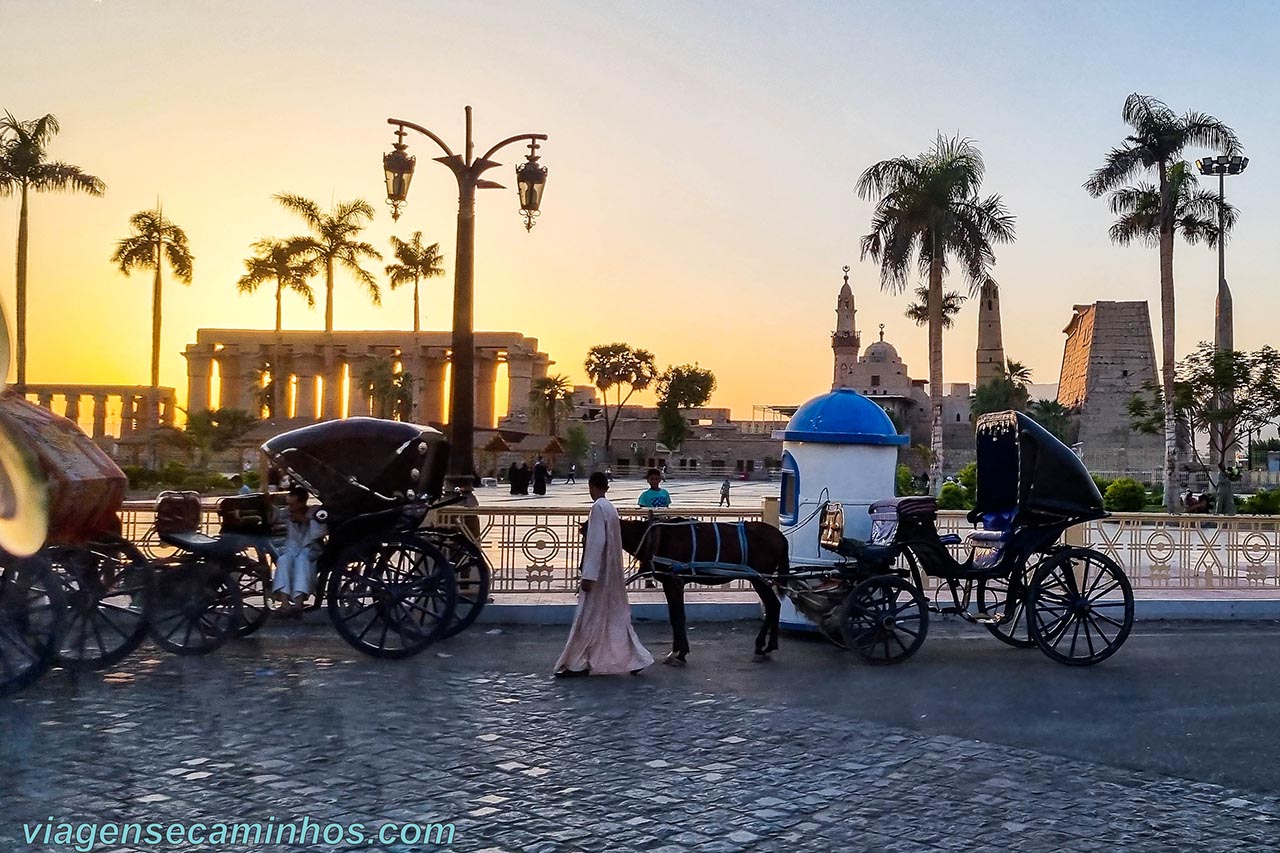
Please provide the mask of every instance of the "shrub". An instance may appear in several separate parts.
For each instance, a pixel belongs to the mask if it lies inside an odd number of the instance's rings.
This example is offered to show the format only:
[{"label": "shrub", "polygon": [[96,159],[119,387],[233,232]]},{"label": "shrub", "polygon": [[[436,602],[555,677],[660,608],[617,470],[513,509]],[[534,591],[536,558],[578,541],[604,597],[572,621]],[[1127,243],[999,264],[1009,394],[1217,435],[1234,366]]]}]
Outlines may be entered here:
[{"label": "shrub", "polygon": [[1136,512],[1142,510],[1147,500],[1147,492],[1145,486],[1132,478],[1119,478],[1110,483],[1104,494],[1104,506],[1108,511],[1123,512]]},{"label": "shrub", "polygon": [[939,509],[970,509],[974,506],[972,498],[964,487],[955,483],[945,483],[942,487],[938,498],[937,505]]},{"label": "shrub", "polygon": [[1100,493],[1105,496],[1109,487],[1115,481],[1111,479],[1097,475],[1091,474],[1091,476]]},{"label": "shrub", "polygon": [[1240,503],[1239,511],[1246,514],[1265,515],[1280,515],[1280,490],[1269,491],[1262,489]]},{"label": "shrub", "polygon": [[908,496],[920,494],[919,486],[915,476],[909,467],[905,465],[898,465],[896,470],[895,483],[895,494],[898,496]]},{"label": "shrub", "polygon": [[964,488],[971,499],[976,496],[977,484],[977,467],[976,462],[970,462],[956,473],[956,479]]},{"label": "shrub", "polygon": [[260,489],[262,480],[261,470],[254,469],[243,472],[242,477],[244,483],[252,489],[256,490]]},{"label": "shrub", "polygon": [[132,490],[142,490],[151,488],[160,482],[160,473],[142,466],[126,465],[121,468],[128,479],[128,488]]}]

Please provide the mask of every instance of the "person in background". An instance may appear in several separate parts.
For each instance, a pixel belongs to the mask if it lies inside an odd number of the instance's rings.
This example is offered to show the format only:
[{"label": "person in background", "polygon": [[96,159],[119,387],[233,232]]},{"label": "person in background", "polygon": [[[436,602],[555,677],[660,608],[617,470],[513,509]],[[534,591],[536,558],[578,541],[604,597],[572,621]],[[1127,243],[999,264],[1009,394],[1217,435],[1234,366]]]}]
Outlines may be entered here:
[{"label": "person in background", "polygon": [[541,456],[538,456],[533,469],[533,490],[536,495],[545,495],[547,490],[549,471]]},{"label": "person in background", "polygon": [[241,475],[237,474],[232,476],[231,480],[231,484],[238,495],[244,495],[252,493],[251,489],[244,481]]},{"label": "person in background", "polygon": [[273,587],[281,616],[301,617],[305,598],[311,594],[316,575],[316,565],[326,531],[307,507],[309,495],[305,488],[293,486],[287,494],[285,511],[286,540],[278,555]]},{"label": "person in background", "polygon": [[519,493],[525,496],[529,495],[529,491],[532,478],[532,473],[527,462],[523,462],[520,467],[519,472]]},{"label": "person in background", "polygon": [[565,482],[565,484],[576,484],[576,463],[571,463],[569,467]]},{"label": "person in background", "polygon": [[730,506],[730,489],[731,485],[729,477],[726,476],[723,481],[720,487],[720,495],[719,506],[728,507]]},{"label": "person in background", "polygon": [[661,487],[662,473],[656,468],[650,468],[647,473],[646,478],[650,487],[640,495],[638,501],[638,506],[651,509],[662,508],[667,508],[671,506],[671,497],[669,492]]},{"label": "person in background", "polygon": [[607,476],[597,471],[589,477],[589,493],[593,501],[587,525],[581,573],[579,602],[566,645],[554,668],[556,677],[596,675],[638,674],[653,663],[653,657],[639,640],[631,624],[631,614],[627,595],[621,543],[621,529],[617,510],[606,497],[609,486]]},{"label": "person in background", "polygon": [[515,495],[519,494],[518,479],[519,481],[519,469],[514,460],[510,465],[507,474],[510,494]]}]

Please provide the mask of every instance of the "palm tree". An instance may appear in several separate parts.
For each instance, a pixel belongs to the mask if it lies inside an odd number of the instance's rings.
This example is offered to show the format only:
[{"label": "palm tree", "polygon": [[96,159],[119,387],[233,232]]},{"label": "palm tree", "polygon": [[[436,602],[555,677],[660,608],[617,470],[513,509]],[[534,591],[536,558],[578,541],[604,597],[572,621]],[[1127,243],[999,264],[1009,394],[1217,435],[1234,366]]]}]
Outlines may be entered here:
[{"label": "palm tree", "polygon": [[129,219],[134,233],[119,242],[111,259],[127,277],[135,269],[154,269],[152,301],[152,332],[151,385],[153,389],[159,387],[159,366],[162,314],[162,270],[166,260],[180,281],[191,284],[193,271],[193,258],[190,251],[187,237],[181,228],[165,218],[158,204],[156,210],[140,211]]},{"label": "palm tree", "polygon": [[411,241],[406,243],[393,235],[390,239],[394,254],[399,263],[385,266],[385,271],[390,278],[390,285],[393,291],[401,285],[413,284],[414,318],[413,332],[420,332],[419,283],[421,279],[445,275],[438,243],[434,243],[429,246],[422,246],[422,232],[413,232]]},{"label": "palm tree", "polygon": [[[1169,166],[1167,181],[1173,198],[1174,212],[1173,226],[1175,234],[1181,234],[1188,244],[1194,245],[1204,241],[1209,248],[1216,248],[1219,237],[1218,217],[1219,197],[1212,191],[1201,188],[1192,166],[1183,160]],[[1124,247],[1136,241],[1153,248],[1159,247],[1160,190],[1146,181],[1134,185],[1113,190],[1108,199],[1111,212],[1118,217],[1109,230],[1112,241]],[[1232,230],[1238,218],[1238,210],[1231,204],[1223,201],[1222,210],[1227,233]]]},{"label": "palm tree", "polygon": [[65,191],[82,192],[95,196],[103,196],[106,187],[102,180],[85,172],[79,167],[65,163],[47,161],[46,146],[61,129],[56,117],[50,113],[36,120],[19,120],[6,111],[0,122],[0,197],[18,193],[20,200],[16,265],[16,355],[17,367],[16,384],[20,388],[26,384],[26,329],[28,236],[28,197],[30,192]]},{"label": "palm tree", "polygon": [[873,164],[859,177],[856,187],[859,197],[875,201],[870,233],[861,238],[861,253],[880,264],[882,288],[899,293],[906,285],[913,268],[928,276],[929,387],[932,413],[930,476],[930,491],[937,493],[945,460],[943,444],[942,389],[944,302],[943,280],[950,258],[959,263],[975,294],[990,278],[989,271],[995,260],[993,245],[1014,240],[1014,217],[1008,213],[999,194],[980,199],[978,193],[985,170],[980,151],[971,140],[938,136],[931,149],[914,157],[902,156]]},{"label": "palm tree", "polygon": [[380,359],[369,364],[360,375],[360,382],[372,404],[372,415],[379,418],[403,420],[409,417],[412,410],[413,390],[413,377],[405,372],[396,372],[394,363],[388,359]]},{"label": "palm tree", "polygon": [[381,259],[382,255],[370,244],[354,239],[374,215],[374,210],[368,202],[359,199],[337,203],[329,213],[322,212],[316,203],[299,195],[286,193],[273,196],[286,209],[298,214],[312,231],[313,237],[294,238],[306,242],[315,260],[324,263],[326,278],[325,332],[333,332],[333,299],[335,264],[340,263],[367,289],[374,305],[380,305],[380,289],[373,275],[359,265],[361,257]]},{"label": "palm tree", "polygon": [[255,292],[260,285],[274,280],[276,308],[275,331],[279,334],[282,330],[282,294],[287,289],[304,298],[309,308],[314,306],[315,302],[313,290],[307,280],[316,273],[317,260],[307,256],[310,251],[309,241],[295,239],[290,241],[269,238],[256,241],[252,246],[257,254],[244,260],[246,271],[235,284],[239,293],[248,294]]},{"label": "palm tree", "polygon": [[[927,325],[929,316],[928,305],[928,298],[929,290],[927,285],[922,285],[915,290],[916,301],[909,305],[904,315],[918,326]],[[949,291],[944,293],[942,302],[943,328],[949,329],[953,328],[955,315],[959,313],[966,298],[956,291]]]},{"label": "palm tree", "polygon": [[1162,383],[1165,424],[1164,492],[1167,512],[1177,512],[1180,508],[1177,498],[1178,440],[1177,417],[1174,409],[1175,357],[1175,298],[1173,268],[1173,253],[1177,214],[1175,190],[1170,180],[1172,165],[1180,161],[1183,150],[1190,146],[1211,147],[1228,156],[1240,153],[1240,144],[1233,129],[1211,115],[1190,111],[1178,116],[1163,102],[1151,96],[1132,93],[1125,101],[1122,117],[1132,130],[1121,145],[1108,152],[1104,165],[1093,173],[1083,186],[1095,198],[1122,187],[1135,176],[1152,169],[1157,176],[1159,202],[1156,212],[1156,241],[1159,248],[1162,342]]},{"label": "palm tree", "polygon": [[1030,368],[1024,364],[1007,358],[1002,377],[1012,384],[1015,388],[1025,391],[1029,387],[1032,376],[1032,372]]},{"label": "palm tree", "polygon": [[558,437],[559,415],[567,412],[572,398],[573,390],[572,382],[567,375],[559,374],[535,379],[530,394],[531,407],[535,416],[543,419],[547,422],[550,436]]}]

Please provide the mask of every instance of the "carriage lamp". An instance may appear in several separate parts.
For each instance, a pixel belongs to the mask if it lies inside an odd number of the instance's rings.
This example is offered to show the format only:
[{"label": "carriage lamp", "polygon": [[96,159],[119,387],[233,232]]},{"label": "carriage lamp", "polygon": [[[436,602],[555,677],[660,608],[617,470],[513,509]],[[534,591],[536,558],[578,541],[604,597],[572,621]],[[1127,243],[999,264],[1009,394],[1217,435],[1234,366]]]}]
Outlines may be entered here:
[{"label": "carriage lamp", "polygon": [[383,159],[387,193],[387,203],[392,207],[392,220],[398,220],[401,206],[406,203],[407,195],[416,163],[416,156],[406,154],[407,145],[402,141],[405,134],[404,126],[399,126],[396,132],[397,142],[393,144],[393,151],[385,154]]},{"label": "carriage lamp", "polygon": [[540,211],[540,203],[546,180],[547,168],[538,163],[539,157],[536,153],[538,146],[537,139],[532,139],[529,144],[530,151],[525,162],[516,168],[518,194],[520,201],[520,211],[525,217],[526,230],[530,231]]}]

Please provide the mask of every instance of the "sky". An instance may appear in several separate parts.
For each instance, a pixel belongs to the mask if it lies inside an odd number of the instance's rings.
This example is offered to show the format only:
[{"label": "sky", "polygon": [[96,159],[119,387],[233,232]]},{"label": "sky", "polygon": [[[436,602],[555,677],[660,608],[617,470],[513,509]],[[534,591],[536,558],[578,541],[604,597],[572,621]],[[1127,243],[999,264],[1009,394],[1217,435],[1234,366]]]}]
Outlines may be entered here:
[{"label": "sky", "polygon": [[[660,366],[697,362],[719,377],[712,403],[749,418],[752,404],[797,404],[831,387],[830,336],[842,265],[849,264],[864,344],[874,339],[880,322],[916,377],[927,376],[926,332],[903,317],[907,295],[881,292],[877,267],[858,256],[873,206],[853,192],[858,174],[875,161],[927,149],[938,132],[976,139],[988,166],[982,192],[1000,194],[1017,220],[1017,242],[997,249],[1006,354],[1031,366],[1035,383],[1056,383],[1071,306],[1106,299],[1149,299],[1158,348],[1158,259],[1154,249],[1110,245],[1108,207],[1080,187],[1125,132],[1120,106],[1131,91],[1153,94],[1179,110],[1209,111],[1237,129],[1252,165],[1226,189],[1242,216],[1226,257],[1241,350],[1275,343],[1280,294],[1267,250],[1280,230],[1280,215],[1263,201],[1280,187],[1280,117],[1267,94],[1280,89],[1280,4],[1257,2],[793,2],[329,2],[141,0],[0,0],[0,107],[26,119],[53,112],[63,125],[49,152],[105,180],[106,196],[40,195],[31,201],[29,382],[147,383],[150,357],[150,273],[121,274],[108,261],[132,214],[156,204],[187,232],[196,261],[193,284],[165,284],[162,382],[186,394],[184,347],[201,327],[273,328],[273,288],[243,297],[234,288],[255,239],[298,233],[302,224],[270,199],[274,192],[300,193],[322,203],[364,197],[379,209],[364,237],[388,253],[388,238],[419,232],[442,247],[448,275],[425,285],[423,326],[445,330],[450,318],[457,186],[427,138],[409,138],[419,166],[400,222],[388,216],[380,159],[393,140],[389,116],[415,121],[461,149],[464,105],[472,104],[478,150],[515,133],[547,133],[542,162],[550,169],[540,219],[526,234],[513,187],[520,148],[507,149],[489,176],[513,188],[478,193],[475,328],[519,332],[537,338],[559,371],[584,384],[583,358],[592,344],[622,341],[654,351]],[[1203,246],[1178,245],[1176,256],[1178,355],[1211,337],[1217,256]],[[377,309],[349,277],[339,274],[337,329],[412,328],[410,291],[388,292]],[[973,381],[976,302],[945,337],[945,381]],[[0,197],[0,294],[12,312],[18,202]],[[286,296],[286,328],[323,329],[323,310]]]}]

